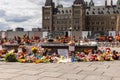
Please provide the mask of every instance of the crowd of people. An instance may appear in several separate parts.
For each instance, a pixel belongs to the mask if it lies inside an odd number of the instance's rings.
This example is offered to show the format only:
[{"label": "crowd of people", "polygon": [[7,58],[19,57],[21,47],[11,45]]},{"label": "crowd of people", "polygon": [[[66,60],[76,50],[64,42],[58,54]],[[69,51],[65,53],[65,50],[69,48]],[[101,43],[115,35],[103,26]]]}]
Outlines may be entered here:
[{"label": "crowd of people", "polygon": [[[1,45],[8,44],[12,44],[16,43],[20,46],[18,48],[14,48],[9,50],[4,48],[3,47],[0,51],[0,60],[3,61],[12,62],[16,61],[24,63],[27,62],[44,63],[51,63],[68,62],[80,62],[97,61],[105,61],[120,60],[120,53],[114,50],[113,52],[110,48],[107,48],[103,50],[102,50],[98,48],[97,50],[91,49],[87,50],[89,49],[84,49],[80,51],[68,51],[68,55],[67,57],[63,55],[58,54],[58,52],[53,52],[51,49],[47,48],[43,48],[42,49],[41,44],[47,42],[47,39],[41,39],[37,36],[35,36],[31,38],[30,38],[26,35],[22,36],[24,37],[15,37],[14,40],[9,40],[6,38],[2,40],[1,41]],[[73,38],[72,41],[71,41],[71,37],[65,38],[67,37],[62,37],[54,39],[55,42],[65,43],[69,45],[76,43],[76,42]],[[86,41],[87,41],[87,39],[83,40]],[[73,42],[71,43],[69,42]]]}]

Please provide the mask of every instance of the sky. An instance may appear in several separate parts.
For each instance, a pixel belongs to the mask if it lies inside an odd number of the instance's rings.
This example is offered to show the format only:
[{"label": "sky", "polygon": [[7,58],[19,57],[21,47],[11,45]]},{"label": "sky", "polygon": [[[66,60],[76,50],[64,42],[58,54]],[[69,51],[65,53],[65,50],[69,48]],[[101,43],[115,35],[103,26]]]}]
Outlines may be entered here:
[{"label": "sky", "polygon": [[[4,30],[13,29],[13,30],[17,27],[21,27],[25,29],[26,30],[31,30],[33,28],[41,28],[42,26],[42,5],[43,7],[46,0],[0,0],[0,30]],[[74,0],[60,0],[60,4],[64,4],[62,5],[66,7],[68,6],[71,6],[72,5]],[[106,0],[93,0],[97,6],[104,5],[104,1]],[[116,4],[116,1],[118,0],[113,0],[114,4]],[[110,1],[112,0],[108,0],[109,5],[110,3]],[[84,0],[89,2],[91,0]],[[58,0],[54,0],[55,2]]]}]

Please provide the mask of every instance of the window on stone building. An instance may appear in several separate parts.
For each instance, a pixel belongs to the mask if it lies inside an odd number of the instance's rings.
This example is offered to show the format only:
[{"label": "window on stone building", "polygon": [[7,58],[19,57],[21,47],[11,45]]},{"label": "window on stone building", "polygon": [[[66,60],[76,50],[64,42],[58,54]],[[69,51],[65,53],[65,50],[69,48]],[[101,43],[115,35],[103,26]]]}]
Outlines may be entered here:
[{"label": "window on stone building", "polygon": [[114,28],[112,28],[112,31],[114,31]]},{"label": "window on stone building", "polygon": [[80,12],[81,11],[77,10],[76,9],[75,14],[80,14]]},{"label": "window on stone building", "polygon": [[90,22],[87,22],[87,25],[90,25]]},{"label": "window on stone building", "polygon": [[103,26],[102,28],[102,32],[104,30]]},{"label": "window on stone building", "polygon": [[71,13],[71,10],[68,11]]},{"label": "window on stone building", "polygon": [[46,27],[43,28],[46,30]]},{"label": "window on stone building", "polygon": [[66,13],[68,13],[68,10],[66,10]]},{"label": "window on stone building", "polygon": [[94,23],[95,22],[92,22],[92,26]]},{"label": "window on stone building", "polygon": [[45,19],[47,19],[46,15],[44,18]]},{"label": "window on stone building", "polygon": [[60,19],[60,16],[58,16],[57,19]]},{"label": "window on stone building", "polygon": [[57,14],[55,13],[60,14],[60,11],[59,10],[56,12],[53,13],[55,14]]},{"label": "window on stone building", "polygon": [[71,19],[71,16],[68,16],[69,19]]},{"label": "window on stone building", "polygon": [[67,21],[64,21],[64,24],[67,24]]},{"label": "window on stone building", "polygon": [[61,19],[64,19],[63,15],[62,17],[61,15]]},{"label": "window on stone building", "polygon": [[86,30],[89,31],[89,27],[86,27]]},{"label": "window on stone building", "polygon": [[102,12],[101,10],[101,14],[104,14],[103,10]]},{"label": "window on stone building", "polygon": [[118,9],[116,12],[119,14],[119,13]]},{"label": "window on stone building", "polygon": [[108,14],[111,14],[109,13],[111,12],[107,11]]},{"label": "window on stone building", "polygon": [[117,12],[113,11],[114,14]]},{"label": "window on stone building", "polygon": [[49,15],[47,18],[48,19],[50,19]]},{"label": "window on stone building", "polygon": [[50,14],[50,12],[45,12],[45,14]]},{"label": "window on stone building", "polygon": [[116,24],[113,22],[111,22],[111,24]]},{"label": "window on stone building", "polygon": [[71,21],[68,22],[71,23]]},{"label": "window on stone building", "polygon": [[65,30],[67,30],[67,27],[65,27]]},{"label": "window on stone building", "polygon": [[62,10],[63,15],[64,13],[64,11]]},{"label": "window on stone building", "polygon": [[101,14],[99,10],[98,13],[99,14]]},{"label": "window on stone building", "polygon": [[59,26],[57,26],[56,30],[60,30]]},{"label": "window on stone building", "polygon": [[104,24],[104,22],[101,22],[101,24]]},{"label": "window on stone building", "polygon": [[92,12],[92,14],[95,14],[95,12]]},{"label": "window on stone building", "polygon": [[99,31],[99,28],[97,26],[97,31]]},{"label": "window on stone building", "polygon": [[99,22],[96,22],[96,24],[99,24]]},{"label": "window on stone building", "polygon": [[67,17],[69,16],[65,16],[65,19],[69,18]]},{"label": "window on stone building", "polygon": [[79,20],[76,20],[75,23],[79,23]]},{"label": "window on stone building", "polygon": [[89,15],[89,12],[86,13]]},{"label": "window on stone building", "polygon": [[61,22],[57,21],[57,25],[58,24]]}]

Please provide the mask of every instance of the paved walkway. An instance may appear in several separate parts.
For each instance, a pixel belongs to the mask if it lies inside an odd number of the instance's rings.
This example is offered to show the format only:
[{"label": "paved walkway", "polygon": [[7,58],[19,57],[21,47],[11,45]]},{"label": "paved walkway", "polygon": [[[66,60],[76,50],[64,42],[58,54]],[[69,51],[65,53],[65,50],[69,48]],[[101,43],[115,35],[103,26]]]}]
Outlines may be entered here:
[{"label": "paved walkway", "polygon": [[0,62],[0,80],[120,80],[120,61],[109,61],[107,62],[87,62],[71,63],[54,63],[42,64],[26,63],[10,63]]}]

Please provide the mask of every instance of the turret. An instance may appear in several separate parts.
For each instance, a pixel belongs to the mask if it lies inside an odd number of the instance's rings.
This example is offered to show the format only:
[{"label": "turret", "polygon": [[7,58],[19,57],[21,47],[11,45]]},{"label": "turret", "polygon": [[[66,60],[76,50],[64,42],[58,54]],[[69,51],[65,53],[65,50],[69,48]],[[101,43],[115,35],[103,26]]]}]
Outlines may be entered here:
[{"label": "turret", "polygon": [[105,0],[105,7],[107,7],[107,0]]},{"label": "turret", "polygon": [[90,7],[93,7],[94,5],[94,4],[93,0],[91,0],[89,4]]},{"label": "turret", "polygon": [[46,0],[45,5],[46,6],[52,6],[53,5],[53,1],[51,0]]}]

